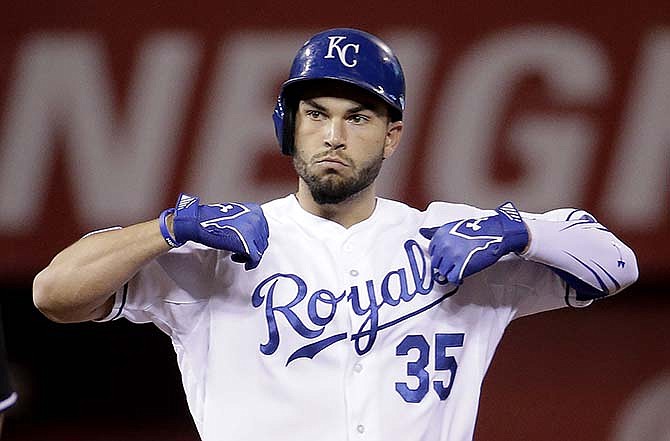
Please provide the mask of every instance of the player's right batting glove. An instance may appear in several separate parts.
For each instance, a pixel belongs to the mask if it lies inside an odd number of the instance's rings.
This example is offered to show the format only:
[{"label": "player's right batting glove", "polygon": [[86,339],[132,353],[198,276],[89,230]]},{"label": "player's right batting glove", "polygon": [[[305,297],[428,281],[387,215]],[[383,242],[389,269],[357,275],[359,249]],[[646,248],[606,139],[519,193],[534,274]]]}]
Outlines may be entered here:
[{"label": "player's right batting glove", "polygon": [[448,223],[439,227],[427,228],[422,228],[418,231],[426,238],[430,239],[429,250],[432,266],[451,283],[461,284],[464,278],[480,271],[496,262],[503,256],[511,252],[519,252],[524,250],[528,243],[528,234],[527,229],[517,209],[510,201],[495,209],[498,214],[477,219],[465,219]]},{"label": "player's right batting glove", "polygon": [[[167,210],[161,215],[161,230],[167,242],[171,240],[175,242],[172,246],[180,246],[189,240],[197,242],[213,248],[229,251],[233,253],[231,257],[234,262],[245,263],[245,269],[249,270],[257,267],[268,244],[269,231],[266,219],[260,206],[254,203],[227,203],[204,205],[199,205],[199,198],[185,194],[180,194],[175,208]],[[169,212],[174,212],[174,240],[170,237],[163,219]]]}]

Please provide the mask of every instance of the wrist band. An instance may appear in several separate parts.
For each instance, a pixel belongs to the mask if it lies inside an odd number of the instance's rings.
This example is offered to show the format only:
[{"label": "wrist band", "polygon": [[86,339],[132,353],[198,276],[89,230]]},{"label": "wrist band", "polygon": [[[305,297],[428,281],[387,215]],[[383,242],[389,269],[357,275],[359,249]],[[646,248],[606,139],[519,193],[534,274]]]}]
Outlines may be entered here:
[{"label": "wrist band", "polygon": [[186,242],[178,242],[170,233],[168,228],[166,224],[166,217],[171,214],[175,212],[175,208],[170,208],[165,210],[160,214],[159,221],[159,227],[162,235],[167,244],[171,247],[174,248],[182,246]]}]

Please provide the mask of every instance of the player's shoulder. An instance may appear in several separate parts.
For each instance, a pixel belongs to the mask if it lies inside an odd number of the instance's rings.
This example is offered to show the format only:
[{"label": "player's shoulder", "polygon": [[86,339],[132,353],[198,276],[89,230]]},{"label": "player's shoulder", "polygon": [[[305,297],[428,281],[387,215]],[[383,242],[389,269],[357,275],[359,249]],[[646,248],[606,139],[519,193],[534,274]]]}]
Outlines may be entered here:
[{"label": "player's shoulder", "polygon": [[[494,209],[486,209],[469,204],[440,201],[432,201],[425,210],[427,216],[437,216],[451,220],[488,216],[496,214]],[[582,220],[589,220],[596,223],[595,217],[587,211],[577,208],[567,207],[565,208],[557,208],[541,212],[531,212],[520,210],[520,213],[524,219],[531,219],[557,221]]]},{"label": "player's shoulder", "polygon": [[578,208],[558,208],[540,213],[531,213],[523,211],[520,212],[524,219],[555,221],[573,221],[578,220],[582,221],[597,222],[597,220],[594,215],[585,210]]},{"label": "player's shoulder", "polygon": [[401,201],[379,197],[377,197],[376,200],[377,205],[376,209],[383,212],[387,212],[406,213],[410,215],[417,214],[421,211]]},{"label": "player's shoulder", "polygon": [[489,209],[485,209],[475,206],[467,204],[442,201],[432,201],[427,207],[424,212],[428,218],[436,217],[444,220],[445,223],[454,220],[492,215],[496,214],[494,210]]},{"label": "player's shoulder", "polygon": [[419,210],[405,203],[395,200],[380,197],[376,197],[376,206],[370,222],[378,228],[382,229],[400,225],[415,224],[417,218],[422,214]]},{"label": "player's shoulder", "polygon": [[295,211],[299,208],[299,205],[295,194],[290,194],[285,196],[281,197],[262,203],[261,207],[266,218],[278,217],[279,218],[284,217],[288,214]]},{"label": "player's shoulder", "polygon": [[294,193],[293,193],[280,197],[261,203],[261,207],[265,210],[272,210],[283,207],[289,206],[296,198]]}]

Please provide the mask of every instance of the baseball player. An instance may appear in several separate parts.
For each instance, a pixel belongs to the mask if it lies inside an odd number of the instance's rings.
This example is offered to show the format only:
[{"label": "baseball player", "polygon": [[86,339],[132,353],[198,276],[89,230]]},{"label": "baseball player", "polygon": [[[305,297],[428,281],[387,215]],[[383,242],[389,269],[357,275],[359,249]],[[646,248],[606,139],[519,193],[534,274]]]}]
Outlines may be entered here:
[{"label": "baseball player", "polygon": [[403,132],[404,78],[400,63],[389,47],[377,37],[355,29],[332,29],[314,35],[299,49],[274,109],[274,124],[282,152],[292,158],[298,177],[297,192],[263,204],[231,202],[205,203],[195,195],[183,194],[158,219],[88,235],[58,254],[34,281],[34,302],[42,312],[55,321],[113,320],[122,317],[137,323],[152,322],[170,336],[176,353],[190,410],[203,441],[267,439],[303,441],[382,440],[472,440],[482,380],[506,327],[515,318],[568,305],[582,307],[625,288],[637,279],[636,257],[631,250],[588,212],[567,207],[542,214],[520,213],[512,202],[503,201],[495,210],[445,202],[432,202],[424,211],[376,195],[375,182],[384,161],[393,155]]},{"label": "baseball player", "polygon": [[17,395],[11,387],[9,376],[9,366],[6,358],[4,336],[1,317],[0,314],[0,433],[1,435],[4,416],[4,412],[9,408],[14,405],[17,399]]}]

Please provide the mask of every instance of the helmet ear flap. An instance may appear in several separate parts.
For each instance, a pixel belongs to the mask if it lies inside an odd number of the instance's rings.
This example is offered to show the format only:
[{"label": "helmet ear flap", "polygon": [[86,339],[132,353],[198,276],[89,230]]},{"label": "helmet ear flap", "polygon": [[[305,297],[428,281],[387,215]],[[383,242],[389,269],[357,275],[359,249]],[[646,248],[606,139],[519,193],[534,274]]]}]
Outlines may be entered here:
[{"label": "helmet ear flap", "polygon": [[284,103],[283,128],[282,127],[281,141],[282,153],[285,155],[292,156],[294,152],[295,148],[294,144],[295,140],[295,121],[296,107],[294,103],[287,99]]},{"label": "helmet ear flap", "polygon": [[292,156],[294,149],[295,108],[286,98],[282,92],[278,98],[272,115],[275,129],[275,134],[279,142],[282,153],[289,156]]}]

